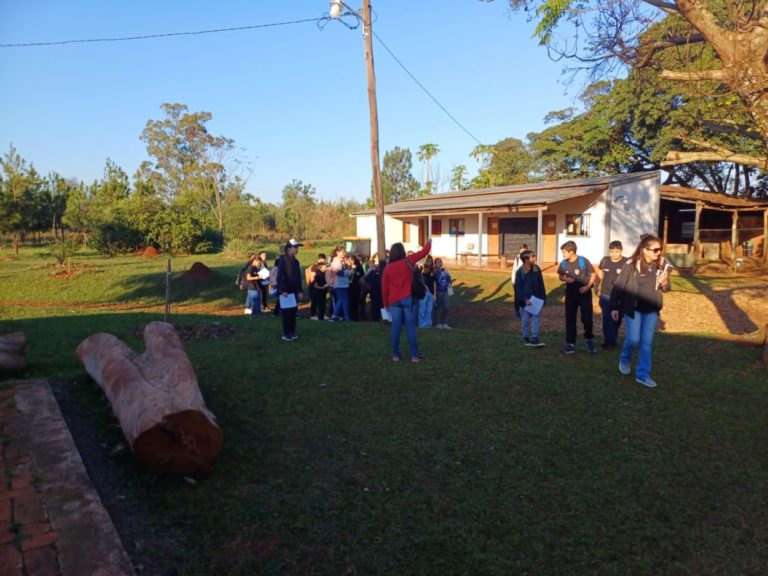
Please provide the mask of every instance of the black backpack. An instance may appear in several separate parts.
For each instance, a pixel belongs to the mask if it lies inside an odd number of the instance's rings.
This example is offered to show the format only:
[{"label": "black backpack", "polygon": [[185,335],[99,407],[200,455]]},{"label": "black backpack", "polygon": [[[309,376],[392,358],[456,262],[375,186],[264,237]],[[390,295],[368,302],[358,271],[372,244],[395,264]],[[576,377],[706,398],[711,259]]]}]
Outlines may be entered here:
[{"label": "black backpack", "polygon": [[240,269],[237,274],[236,281],[236,286],[243,291],[247,291],[248,287],[248,282],[246,278],[246,272],[248,265]]},{"label": "black backpack", "polygon": [[426,286],[423,279],[422,271],[417,267],[413,267],[406,256],[406,262],[412,274],[412,281],[411,294],[412,298],[419,300],[424,298],[426,294]]}]

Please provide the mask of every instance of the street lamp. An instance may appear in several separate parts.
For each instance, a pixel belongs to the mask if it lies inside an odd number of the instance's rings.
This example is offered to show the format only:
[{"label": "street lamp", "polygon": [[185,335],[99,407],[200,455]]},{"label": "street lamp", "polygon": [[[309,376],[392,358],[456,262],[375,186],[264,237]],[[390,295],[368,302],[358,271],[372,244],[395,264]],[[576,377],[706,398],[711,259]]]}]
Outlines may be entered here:
[{"label": "street lamp", "polygon": [[330,0],[329,15],[332,19],[338,19],[345,15],[350,14],[363,23],[363,34],[367,76],[370,126],[373,194],[376,217],[377,249],[380,261],[382,261],[386,250],[385,237],[383,192],[382,193],[379,156],[378,121],[375,74],[373,59],[370,0],[363,0],[361,11],[353,10],[341,0]]}]

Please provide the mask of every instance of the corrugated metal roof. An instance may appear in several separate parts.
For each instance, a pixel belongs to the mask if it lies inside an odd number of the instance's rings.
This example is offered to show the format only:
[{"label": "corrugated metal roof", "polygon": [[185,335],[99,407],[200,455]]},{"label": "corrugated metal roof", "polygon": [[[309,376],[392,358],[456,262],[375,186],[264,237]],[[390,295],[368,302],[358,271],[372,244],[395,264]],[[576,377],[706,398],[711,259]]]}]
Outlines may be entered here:
[{"label": "corrugated metal roof", "polygon": [[768,200],[761,200],[742,198],[735,198],[731,196],[684,187],[669,185],[661,185],[661,198],[671,200],[678,200],[693,203],[700,201],[706,207],[729,209],[743,209],[747,210],[752,209],[758,210],[768,208]]},{"label": "corrugated metal roof", "polygon": [[[397,215],[468,211],[508,210],[513,211],[532,209],[572,198],[605,191],[610,186],[659,176],[659,171],[591,178],[564,180],[480,189],[456,191],[426,196],[386,205],[384,210],[386,214]],[[373,209],[353,213],[352,215],[374,214]]]}]

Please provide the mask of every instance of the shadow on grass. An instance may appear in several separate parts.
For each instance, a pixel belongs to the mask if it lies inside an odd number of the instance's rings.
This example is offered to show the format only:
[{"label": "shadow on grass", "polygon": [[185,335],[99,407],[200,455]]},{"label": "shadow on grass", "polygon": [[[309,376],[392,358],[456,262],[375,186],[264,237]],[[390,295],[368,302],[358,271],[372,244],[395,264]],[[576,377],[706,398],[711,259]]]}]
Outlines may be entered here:
[{"label": "shadow on grass", "polygon": [[279,320],[268,317],[173,316],[176,324],[227,323],[236,328],[230,338],[184,341],[206,401],[224,430],[225,444],[211,477],[192,486],[182,479],[153,477],[136,468],[102,395],[74,359],[74,347],[92,332],[111,331],[138,352],[144,349],[137,331],[158,315],[132,313],[40,318],[1,323],[0,330],[24,329],[29,341],[30,372],[58,378],[57,394],[94,481],[134,562],[144,564],[146,573],[220,574],[506,574],[669,573],[749,573],[768,562],[767,483],[765,371],[756,365],[760,348],[714,339],[657,333],[654,375],[660,387],[650,391],[617,373],[615,351],[562,357],[548,332],[541,337],[551,345],[541,349],[524,348],[516,334],[486,328],[418,332],[424,363],[391,363],[387,330],[374,323],[298,322],[298,342],[281,342]]}]

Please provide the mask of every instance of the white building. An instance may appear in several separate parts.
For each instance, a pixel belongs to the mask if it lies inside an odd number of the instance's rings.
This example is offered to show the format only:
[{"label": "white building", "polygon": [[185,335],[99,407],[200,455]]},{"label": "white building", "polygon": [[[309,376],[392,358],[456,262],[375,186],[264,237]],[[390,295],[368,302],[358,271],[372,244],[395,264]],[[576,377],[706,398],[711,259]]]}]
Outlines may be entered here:
[{"label": "white building", "polygon": [[[557,262],[561,259],[559,246],[570,239],[577,243],[579,253],[594,261],[606,254],[610,241],[621,240],[627,253],[635,247],[641,234],[658,232],[660,198],[660,172],[647,172],[450,192],[385,205],[385,236],[388,247],[395,242],[402,242],[407,250],[417,250],[431,236],[433,240],[432,255],[466,261],[483,266],[505,265],[507,259],[512,259],[524,242],[535,253],[543,265]],[[371,253],[377,252],[375,214],[372,209],[353,214],[357,222],[357,237],[371,238]]]}]

